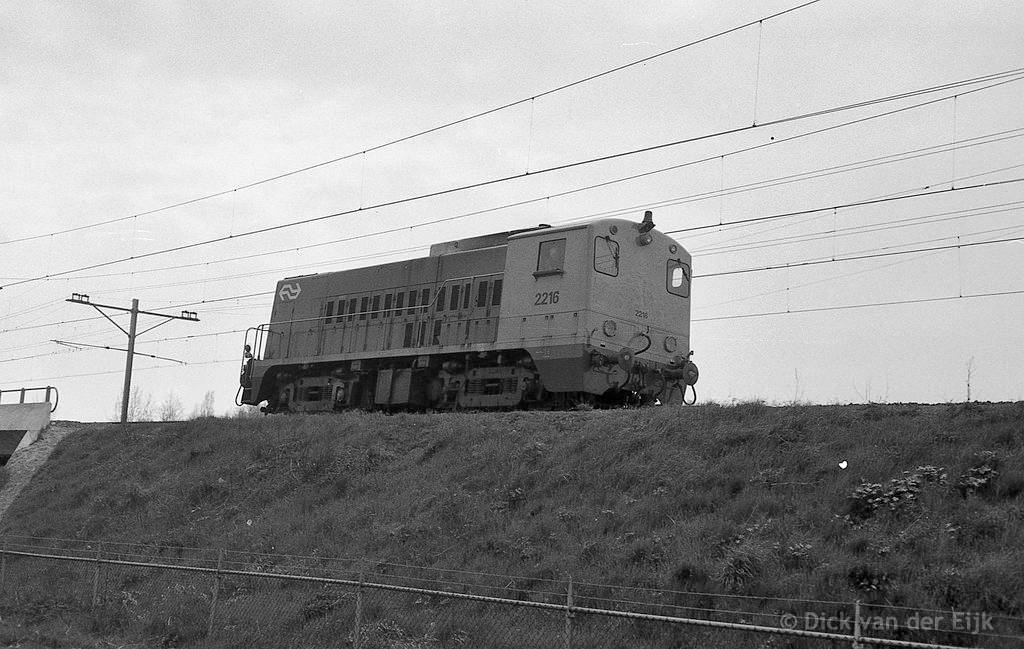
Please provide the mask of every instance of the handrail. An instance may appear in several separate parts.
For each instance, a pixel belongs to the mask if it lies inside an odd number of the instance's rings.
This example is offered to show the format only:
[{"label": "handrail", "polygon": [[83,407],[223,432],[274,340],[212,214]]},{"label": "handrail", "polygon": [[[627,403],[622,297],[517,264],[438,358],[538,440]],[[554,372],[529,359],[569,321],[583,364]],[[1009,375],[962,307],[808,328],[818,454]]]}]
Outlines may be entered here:
[{"label": "handrail", "polygon": [[45,396],[44,401],[38,403],[50,403],[51,390],[55,397],[50,410],[51,413],[55,412],[59,403],[59,390],[54,386],[46,386],[34,387],[28,388],[24,387],[5,390],[0,390],[0,404],[2,404],[2,399],[4,394],[9,394],[18,393],[20,396],[18,404],[25,404],[26,393],[37,391],[45,391]]}]

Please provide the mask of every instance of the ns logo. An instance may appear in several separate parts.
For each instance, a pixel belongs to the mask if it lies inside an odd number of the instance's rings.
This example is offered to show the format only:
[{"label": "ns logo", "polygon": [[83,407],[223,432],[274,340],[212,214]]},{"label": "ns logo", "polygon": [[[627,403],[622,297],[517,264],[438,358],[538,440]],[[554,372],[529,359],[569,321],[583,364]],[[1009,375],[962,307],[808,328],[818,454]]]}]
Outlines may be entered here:
[{"label": "ns logo", "polygon": [[289,301],[294,300],[301,294],[301,288],[298,282],[282,285],[278,293],[279,296],[282,301]]}]

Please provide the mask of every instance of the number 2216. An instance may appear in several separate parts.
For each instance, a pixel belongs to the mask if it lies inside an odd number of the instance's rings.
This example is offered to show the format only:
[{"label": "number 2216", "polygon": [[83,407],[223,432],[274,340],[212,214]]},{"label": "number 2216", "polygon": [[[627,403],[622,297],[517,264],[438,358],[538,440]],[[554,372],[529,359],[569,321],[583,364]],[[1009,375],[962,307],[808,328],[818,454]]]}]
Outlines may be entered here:
[{"label": "number 2216", "polygon": [[540,305],[557,304],[559,301],[559,291],[554,291],[550,292],[535,293],[535,305]]}]

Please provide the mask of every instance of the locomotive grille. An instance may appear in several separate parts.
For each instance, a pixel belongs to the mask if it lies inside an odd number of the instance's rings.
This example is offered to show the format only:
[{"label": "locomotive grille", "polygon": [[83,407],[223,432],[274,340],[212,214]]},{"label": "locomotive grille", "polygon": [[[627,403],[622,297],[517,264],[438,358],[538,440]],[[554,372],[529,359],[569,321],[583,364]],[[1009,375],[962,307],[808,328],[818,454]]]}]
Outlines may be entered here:
[{"label": "locomotive grille", "polygon": [[516,391],[518,384],[516,377],[502,378],[494,377],[496,378],[472,378],[468,380],[466,387],[466,394],[483,395],[494,395]]}]

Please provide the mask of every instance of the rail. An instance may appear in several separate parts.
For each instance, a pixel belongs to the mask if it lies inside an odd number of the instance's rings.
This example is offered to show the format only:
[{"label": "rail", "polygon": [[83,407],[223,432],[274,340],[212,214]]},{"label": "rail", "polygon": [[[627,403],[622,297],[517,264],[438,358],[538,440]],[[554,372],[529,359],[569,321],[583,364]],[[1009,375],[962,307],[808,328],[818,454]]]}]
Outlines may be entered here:
[{"label": "rail", "polygon": [[[10,405],[8,404],[3,404],[3,395],[18,394],[19,398],[18,403],[22,404],[26,403],[26,394],[34,392],[45,391],[45,396],[43,402],[52,404],[50,410],[51,413],[55,412],[59,403],[59,390],[54,386],[43,386],[27,388],[23,387],[14,389],[0,390],[0,405]],[[51,392],[55,398],[51,401]]]}]

